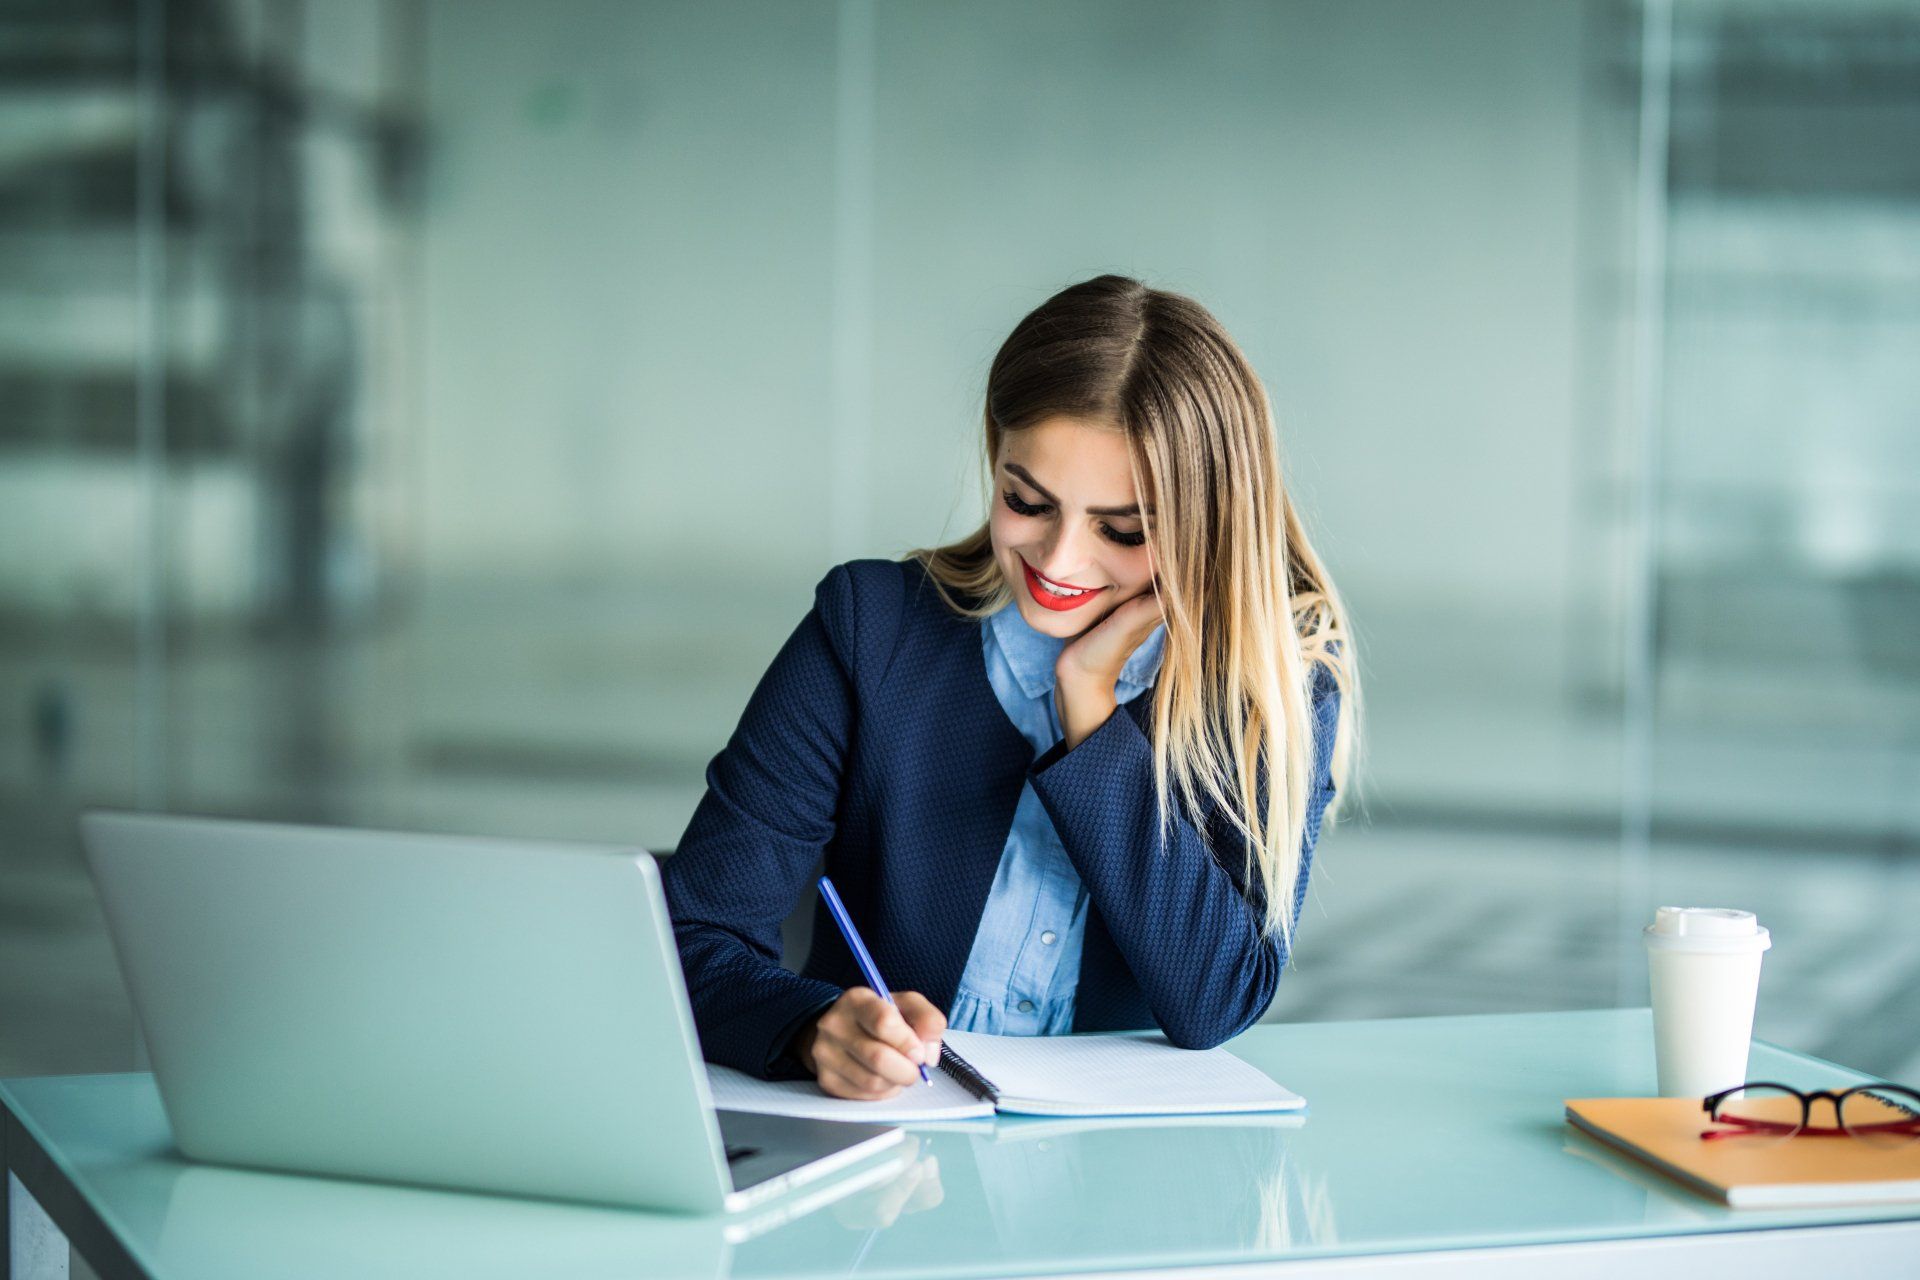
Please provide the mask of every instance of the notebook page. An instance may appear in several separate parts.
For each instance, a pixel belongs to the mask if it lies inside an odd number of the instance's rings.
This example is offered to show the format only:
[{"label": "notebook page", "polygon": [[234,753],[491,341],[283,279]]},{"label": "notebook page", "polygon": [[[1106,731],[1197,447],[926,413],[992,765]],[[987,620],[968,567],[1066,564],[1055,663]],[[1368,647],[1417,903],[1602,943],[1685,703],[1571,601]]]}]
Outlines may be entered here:
[{"label": "notebook page", "polygon": [[1000,1112],[1054,1115],[1188,1114],[1242,1111],[1284,1111],[1304,1108],[1306,1102],[1224,1048],[1193,1050],[1176,1049],[1160,1032],[1134,1035],[999,1036],[948,1029],[942,1040],[996,1087]]},{"label": "notebook page", "polygon": [[888,1123],[947,1120],[994,1115],[993,1105],[979,1099],[943,1072],[932,1071],[932,1085],[915,1083],[889,1099],[871,1101],[837,1098],[824,1094],[813,1080],[767,1081],[727,1066],[707,1063],[708,1080],[714,1106],[718,1109],[831,1120]]}]

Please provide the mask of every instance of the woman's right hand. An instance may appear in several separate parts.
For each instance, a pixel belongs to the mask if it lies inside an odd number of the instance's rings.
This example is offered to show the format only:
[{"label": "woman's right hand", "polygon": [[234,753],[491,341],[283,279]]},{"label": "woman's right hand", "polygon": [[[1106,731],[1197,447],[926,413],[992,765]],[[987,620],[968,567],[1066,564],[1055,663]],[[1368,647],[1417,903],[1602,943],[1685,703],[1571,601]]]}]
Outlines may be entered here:
[{"label": "woman's right hand", "polygon": [[946,1027],[944,1015],[917,991],[896,992],[892,1004],[866,986],[851,987],[812,1023],[797,1034],[792,1048],[797,1061],[814,1075],[822,1091],[834,1096],[862,1100],[881,1100],[895,1096],[905,1087],[920,1084],[919,1065],[933,1066],[939,1062],[940,1038]]}]

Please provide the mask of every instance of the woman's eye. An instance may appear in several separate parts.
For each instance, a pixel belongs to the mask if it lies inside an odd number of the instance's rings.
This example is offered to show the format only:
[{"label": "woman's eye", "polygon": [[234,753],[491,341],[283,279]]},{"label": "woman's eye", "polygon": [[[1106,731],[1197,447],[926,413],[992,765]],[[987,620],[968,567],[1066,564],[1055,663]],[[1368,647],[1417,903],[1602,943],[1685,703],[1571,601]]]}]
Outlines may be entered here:
[{"label": "woman's eye", "polygon": [[[1012,490],[1003,491],[1004,501],[1010,510],[1021,516],[1042,516],[1052,510],[1051,504],[1030,504],[1025,502]],[[1118,531],[1103,523],[1101,527],[1103,534],[1111,541],[1124,547],[1135,548],[1142,546],[1145,541],[1145,531],[1124,532]]]},{"label": "woman's eye", "polygon": [[1017,514],[1024,516],[1031,516],[1043,514],[1051,509],[1048,504],[1029,504],[1022,501],[1014,491],[1008,490],[1003,495],[1007,506]]}]

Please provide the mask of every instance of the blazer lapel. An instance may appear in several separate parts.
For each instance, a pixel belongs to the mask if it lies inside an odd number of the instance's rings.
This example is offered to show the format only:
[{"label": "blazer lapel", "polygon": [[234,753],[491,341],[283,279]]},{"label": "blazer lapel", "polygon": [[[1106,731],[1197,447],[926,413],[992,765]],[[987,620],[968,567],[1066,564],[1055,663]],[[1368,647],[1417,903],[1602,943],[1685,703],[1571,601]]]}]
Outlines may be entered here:
[{"label": "blazer lapel", "polygon": [[956,766],[935,781],[945,794],[930,808],[942,816],[933,844],[945,864],[936,874],[946,881],[946,891],[928,897],[940,905],[940,918],[927,922],[942,940],[919,951],[930,966],[921,989],[944,1008],[951,1006],[984,910],[1034,754],[1031,745],[1002,708],[986,673],[979,621],[946,613],[946,624],[935,629],[940,653],[925,667],[937,686],[924,689],[924,706],[943,708],[942,753]]}]

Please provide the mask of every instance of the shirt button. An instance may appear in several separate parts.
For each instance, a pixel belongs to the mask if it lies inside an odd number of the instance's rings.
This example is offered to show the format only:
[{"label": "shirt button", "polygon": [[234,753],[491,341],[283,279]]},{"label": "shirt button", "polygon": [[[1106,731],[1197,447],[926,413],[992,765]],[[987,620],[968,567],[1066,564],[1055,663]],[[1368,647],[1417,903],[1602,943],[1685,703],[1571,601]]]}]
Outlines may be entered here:
[{"label": "shirt button", "polygon": [[1041,942],[1046,945],[1051,945],[1055,943],[1057,936],[1055,932],[1051,930],[1045,930],[1040,936]]},{"label": "shirt button", "polygon": [[1034,1005],[1032,1001],[1027,999],[1022,999],[1017,1006],[1018,1010],[1023,1013],[1029,1013],[1033,1011]]}]

